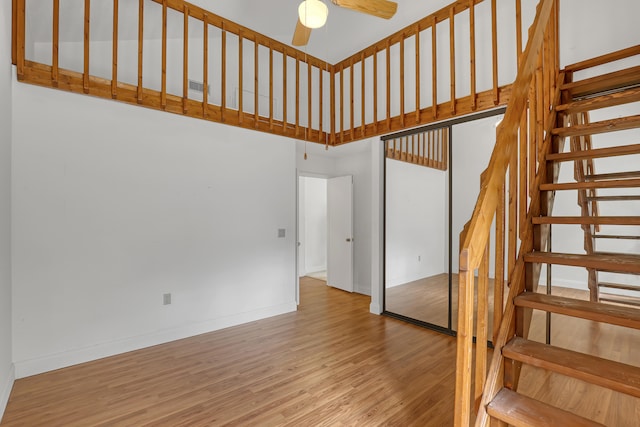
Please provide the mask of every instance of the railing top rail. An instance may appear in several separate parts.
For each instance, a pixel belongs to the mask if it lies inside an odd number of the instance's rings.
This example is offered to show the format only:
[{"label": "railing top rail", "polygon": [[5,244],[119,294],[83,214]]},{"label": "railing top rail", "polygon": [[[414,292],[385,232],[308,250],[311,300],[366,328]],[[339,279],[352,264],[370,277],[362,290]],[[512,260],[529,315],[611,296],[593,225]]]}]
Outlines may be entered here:
[{"label": "railing top rail", "polygon": [[608,63],[623,59],[640,54],[640,45],[636,45],[594,58],[569,65],[565,67],[565,71],[574,72],[583,70]]},{"label": "railing top rail", "polygon": [[503,120],[497,130],[497,141],[488,166],[486,178],[482,184],[481,189],[465,239],[461,248],[459,269],[467,271],[477,268],[480,263],[487,240],[489,236],[493,217],[498,201],[500,190],[505,180],[505,175],[511,154],[516,145],[517,134],[521,118],[527,102],[527,96],[537,63],[538,52],[542,45],[544,38],[545,29],[550,18],[554,0],[541,0],[539,10],[531,27],[530,36],[519,66],[516,80],[512,87],[512,96],[510,100]]}]

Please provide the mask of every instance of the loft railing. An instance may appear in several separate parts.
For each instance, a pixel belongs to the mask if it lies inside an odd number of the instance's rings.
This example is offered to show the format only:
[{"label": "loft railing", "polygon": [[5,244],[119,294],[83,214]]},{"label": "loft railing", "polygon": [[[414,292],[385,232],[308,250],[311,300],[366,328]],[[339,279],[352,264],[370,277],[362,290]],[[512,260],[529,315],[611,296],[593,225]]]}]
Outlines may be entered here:
[{"label": "loft railing", "polygon": [[[458,0],[334,65],[336,98],[335,111],[331,116],[336,118],[334,133],[336,145],[443,120],[505,105],[509,101],[511,84],[515,76],[510,74],[509,65],[515,71],[523,43],[522,31],[523,17],[527,14],[520,0],[510,3],[514,8],[498,14],[498,0]],[[512,52],[506,52],[505,40],[516,40]],[[513,22],[515,31],[508,30]]]},{"label": "loft railing", "polygon": [[[82,0],[67,4],[58,0],[14,0],[14,43],[13,54],[19,80],[31,83],[117,100],[184,115],[321,143],[327,143],[330,130],[324,115],[328,101],[328,90],[323,90],[323,83],[329,81],[333,71],[330,64],[182,0],[123,0],[99,1]],[[26,28],[32,20],[27,19],[28,12],[51,24],[51,35],[42,41],[35,38],[42,35],[38,28]],[[82,34],[61,36],[61,31],[70,32],[69,28],[82,28]],[[30,52],[26,52],[26,40],[31,37]]]},{"label": "loft railing", "polygon": [[504,105],[508,102],[523,41],[522,26],[533,14],[532,4],[520,0],[504,3],[493,0],[459,0],[334,65],[328,63],[182,0],[13,0],[13,59],[20,81],[144,106],[150,108],[319,143],[335,145]]},{"label": "loft railing", "polygon": [[[481,190],[472,217],[461,236],[457,344],[455,412],[454,426],[468,426],[472,418],[473,408],[477,409],[476,426],[487,426],[489,421],[485,408],[505,382],[505,374],[509,383],[516,384],[518,371],[506,369],[499,350],[494,351],[489,370],[488,366],[490,258],[495,260],[493,331],[492,338],[495,348],[500,350],[516,328],[513,298],[527,286],[532,286],[540,272],[530,272],[525,284],[524,254],[547,244],[545,234],[534,236],[531,218],[549,211],[552,198],[541,201],[537,190],[540,184],[557,179],[557,170],[547,170],[542,161],[554,142],[550,131],[555,125],[555,113],[553,108],[559,101],[559,83],[562,79],[559,73],[558,48],[558,0],[540,0],[535,19],[529,30],[529,40],[520,60],[517,77],[511,89],[511,97],[503,120],[497,129],[497,141],[488,167],[481,178]],[[474,322],[476,327],[475,367],[472,362],[473,352]],[[506,276],[510,288],[506,303],[503,296]],[[491,245],[492,223],[496,225],[493,235],[495,244]],[[477,281],[477,304],[473,303]],[[519,322],[518,328],[527,328],[526,323]],[[476,385],[472,392],[472,381]]]},{"label": "loft railing", "polygon": [[449,127],[445,127],[437,129],[417,132],[408,135],[386,140],[385,145],[386,158],[392,159],[427,167],[444,171],[448,170],[449,132]]}]

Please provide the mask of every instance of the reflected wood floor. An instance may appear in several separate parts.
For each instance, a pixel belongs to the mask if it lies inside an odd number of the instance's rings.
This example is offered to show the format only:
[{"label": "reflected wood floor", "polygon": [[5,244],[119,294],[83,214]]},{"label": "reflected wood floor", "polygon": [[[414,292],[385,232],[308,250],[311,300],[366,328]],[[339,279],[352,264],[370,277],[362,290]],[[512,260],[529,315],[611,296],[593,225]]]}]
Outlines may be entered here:
[{"label": "reflected wood floor", "polygon": [[452,424],[455,365],[455,339],[395,319],[369,314],[369,297],[337,290],[316,279],[304,278],[301,282],[301,305],[296,312],[18,380],[15,384],[1,426],[221,426],[226,425],[357,426],[376,425],[421,426],[446,426]]}]

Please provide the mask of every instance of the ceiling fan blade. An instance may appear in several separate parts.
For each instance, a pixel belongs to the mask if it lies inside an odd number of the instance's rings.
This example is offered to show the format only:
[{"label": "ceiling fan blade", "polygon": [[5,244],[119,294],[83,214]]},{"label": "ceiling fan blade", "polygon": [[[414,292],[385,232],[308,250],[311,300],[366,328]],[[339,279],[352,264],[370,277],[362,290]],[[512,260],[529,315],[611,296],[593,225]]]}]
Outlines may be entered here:
[{"label": "ceiling fan blade", "polygon": [[335,5],[354,10],[363,13],[386,19],[393,17],[397,10],[397,3],[389,0],[331,0]]},{"label": "ceiling fan blade", "polygon": [[311,29],[305,26],[301,23],[299,19],[298,19],[294,33],[292,43],[292,45],[297,46],[302,46],[307,45],[311,34]]}]

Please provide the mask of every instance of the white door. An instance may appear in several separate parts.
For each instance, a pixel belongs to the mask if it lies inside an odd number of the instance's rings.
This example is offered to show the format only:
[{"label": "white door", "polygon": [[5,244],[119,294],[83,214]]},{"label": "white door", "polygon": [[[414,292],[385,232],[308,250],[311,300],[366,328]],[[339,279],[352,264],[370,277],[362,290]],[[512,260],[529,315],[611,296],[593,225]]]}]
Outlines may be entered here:
[{"label": "white door", "polygon": [[327,185],[327,223],[328,227],[327,250],[327,284],[349,292],[353,292],[353,179],[351,175],[328,179]]}]

